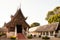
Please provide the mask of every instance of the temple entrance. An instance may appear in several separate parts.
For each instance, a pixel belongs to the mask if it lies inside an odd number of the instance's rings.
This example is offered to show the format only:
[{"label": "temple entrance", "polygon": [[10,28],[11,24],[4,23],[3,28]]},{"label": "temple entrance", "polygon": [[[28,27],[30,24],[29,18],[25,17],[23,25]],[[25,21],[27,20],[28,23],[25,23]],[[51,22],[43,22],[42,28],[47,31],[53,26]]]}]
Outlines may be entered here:
[{"label": "temple entrance", "polygon": [[17,33],[22,33],[22,25],[16,25],[17,31]]}]

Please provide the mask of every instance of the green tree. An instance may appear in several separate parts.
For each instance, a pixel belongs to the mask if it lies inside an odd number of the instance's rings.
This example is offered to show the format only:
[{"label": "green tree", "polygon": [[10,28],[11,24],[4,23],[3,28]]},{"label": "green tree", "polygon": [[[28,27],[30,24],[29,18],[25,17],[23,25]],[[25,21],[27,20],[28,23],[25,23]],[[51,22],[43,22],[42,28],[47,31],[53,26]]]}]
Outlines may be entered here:
[{"label": "green tree", "polygon": [[60,7],[56,7],[55,9],[54,7],[54,10],[48,12],[48,13],[45,19],[49,22],[47,23],[59,22],[60,20]]},{"label": "green tree", "polygon": [[50,17],[49,16],[48,23],[59,22],[60,20],[60,14],[56,14],[54,15]]},{"label": "green tree", "polygon": [[59,6],[55,8],[53,9],[55,10],[49,11],[48,11],[46,19],[47,21],[49,18],[49,17],[55,14],[60,14],[60,7]]},{"label": "green tree", "polygon": [[40,23],[36,22],[35,22],[31,24],[31,27],[35,27],[40,25]]},{"label": "green tree", "polygon": [[53,10],[55,14],[60,14],[60,6],[57,7]]},{"label": "green tree", "polygon": [[54,12],[53,11],[49,11],[47,15],[46,20],[48,20],[50,16],[54,15]]}]

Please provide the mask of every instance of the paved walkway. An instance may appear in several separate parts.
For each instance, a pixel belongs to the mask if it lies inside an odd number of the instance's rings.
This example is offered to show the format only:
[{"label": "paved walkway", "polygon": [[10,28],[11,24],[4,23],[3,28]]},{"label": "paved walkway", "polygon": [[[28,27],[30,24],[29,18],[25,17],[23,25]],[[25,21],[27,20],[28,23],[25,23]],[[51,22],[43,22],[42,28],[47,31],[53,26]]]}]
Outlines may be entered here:
[{"label": "paved walkway", "polygon": [[[19,38],[16,40],[44,40],[41,38],[36,38],[30,39],[26,39],[23,34],[19,33],[18,33],[17,37]],[[11,39],[7,39],[7,38],[3,36],[4,37],[0,37],[0,40],[9,40]],[[52,37],[52,38],[49,39],[51,40],[60,40],[60,38],[56,38]]]},{"label": "paved walkway", "polygon": [[[34,38],[32,39],[17,39],[20,40],[45,40],[41,38]],[[50,38],[50,40],[60,40],[60,38],[52,38],[54,37]]]},{"label": "paved walkway", "polygon": [[24,35],[22,33],[18,33],[17,36],[18,39],[26,39]]}]

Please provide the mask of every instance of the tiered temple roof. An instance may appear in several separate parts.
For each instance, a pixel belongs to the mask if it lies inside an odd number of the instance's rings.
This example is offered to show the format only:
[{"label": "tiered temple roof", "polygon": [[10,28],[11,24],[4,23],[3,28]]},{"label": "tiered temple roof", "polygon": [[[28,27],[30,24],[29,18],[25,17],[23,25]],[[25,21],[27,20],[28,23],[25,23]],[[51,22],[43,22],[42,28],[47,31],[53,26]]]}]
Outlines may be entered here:
[{"label": "tiered temple roof", "polygon": [[11,21],[10,21],[4,25],[8,28],[10,27],[14,27],[18,24],[23,26],[21,27],[27,28],[25,27],[29,27],[29,26],[25,21],[26,19],[23,15],[21,9],[17,10],[17,11],[13,17],[11,14]]}]

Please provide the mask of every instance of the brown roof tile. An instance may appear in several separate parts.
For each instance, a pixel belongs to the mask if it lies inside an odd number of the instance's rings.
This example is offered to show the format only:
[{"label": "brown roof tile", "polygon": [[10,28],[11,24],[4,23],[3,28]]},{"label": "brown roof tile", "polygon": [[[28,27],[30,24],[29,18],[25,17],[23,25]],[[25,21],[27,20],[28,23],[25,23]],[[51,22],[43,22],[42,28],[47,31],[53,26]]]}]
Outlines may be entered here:
[{"label": "brown roof tile", "polygon": [[56,30],[58,26],[58,22],[56,23],[54,23],[42,26],[38,27],[35,31],[52,31]]}]

